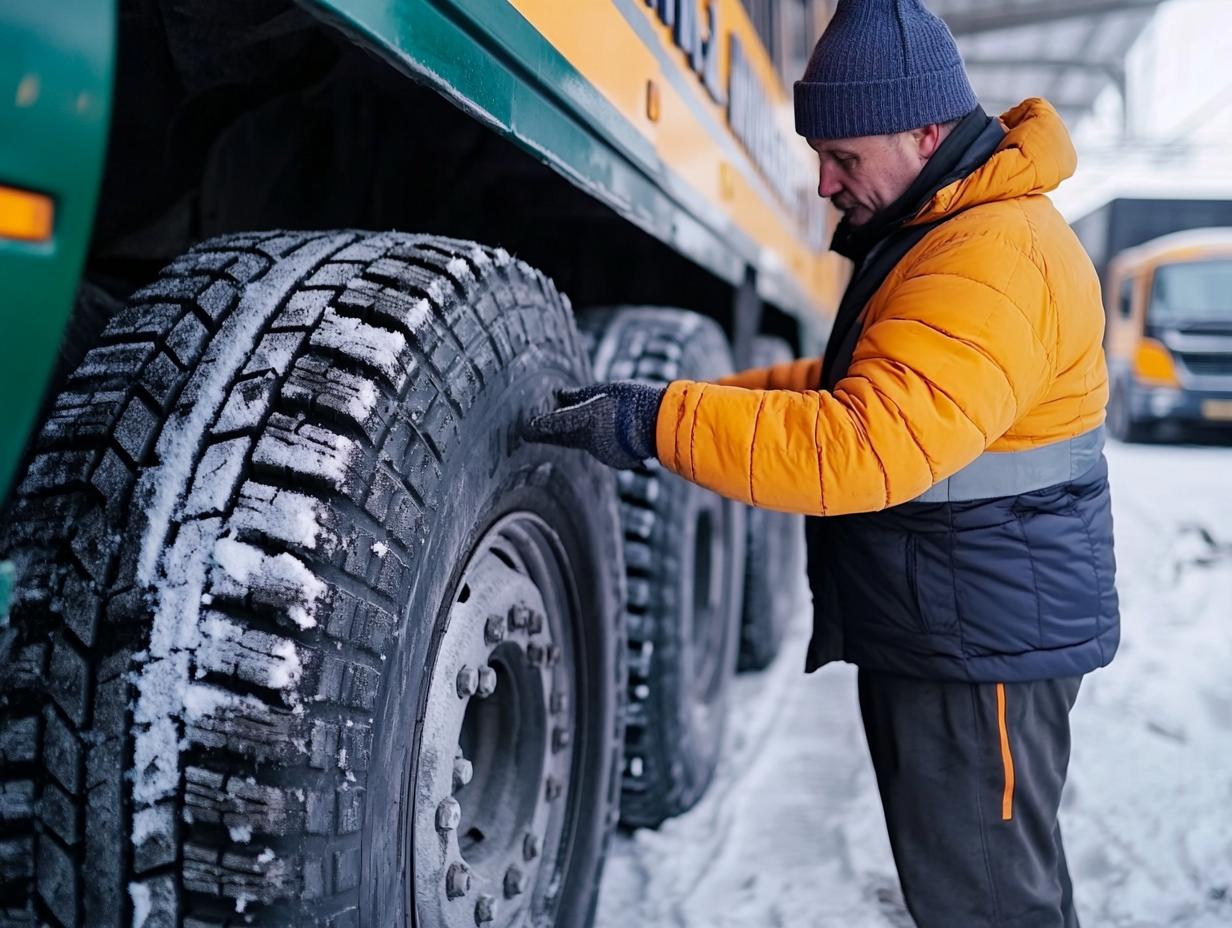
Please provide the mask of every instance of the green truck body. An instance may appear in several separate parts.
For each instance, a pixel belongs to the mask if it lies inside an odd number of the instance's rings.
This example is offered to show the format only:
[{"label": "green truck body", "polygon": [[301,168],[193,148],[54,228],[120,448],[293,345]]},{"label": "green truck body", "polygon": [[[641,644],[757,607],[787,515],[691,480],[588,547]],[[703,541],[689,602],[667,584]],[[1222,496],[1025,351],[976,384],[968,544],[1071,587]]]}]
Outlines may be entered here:
[{"label": "green truck body", "polygon": [[0,239],[0,388],[6,400],[0,407],[0,493],[6,496],[54,369],[57,351],[69,317],[90,238],[97,195],[103,171],[115,55],[116,11],[112,0],[67,0],[63,3],[9,3],[0,19],[0,184],[47,194],[56,201],[53,240],[43,244]]}]

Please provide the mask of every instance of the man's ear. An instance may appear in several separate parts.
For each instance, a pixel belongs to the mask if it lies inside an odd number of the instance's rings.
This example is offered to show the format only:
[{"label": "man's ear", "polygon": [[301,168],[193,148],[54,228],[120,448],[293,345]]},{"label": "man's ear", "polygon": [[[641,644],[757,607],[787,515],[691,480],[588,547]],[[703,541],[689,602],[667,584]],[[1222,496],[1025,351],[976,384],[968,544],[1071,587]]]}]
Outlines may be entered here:
[{"label": "man's ear", "polygon": [[938,149],[943,139],[943,133],[940,124],[931,124],[913,131],[921,161],[927,161]]}]

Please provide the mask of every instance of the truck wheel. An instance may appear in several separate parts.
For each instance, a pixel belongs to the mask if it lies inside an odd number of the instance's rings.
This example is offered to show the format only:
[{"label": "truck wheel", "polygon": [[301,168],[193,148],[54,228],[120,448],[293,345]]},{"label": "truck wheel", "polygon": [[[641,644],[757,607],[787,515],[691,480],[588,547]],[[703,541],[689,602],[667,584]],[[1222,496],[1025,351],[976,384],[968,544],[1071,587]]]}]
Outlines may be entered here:
[{"label": "truck wheel", "polygon": [[[648,469],[618,472],[627,572],[627,625],[630,657],[621,817],[626,825],[651,827],[694,806],[710,783],[719,755],[725,726],[727,695],[737,656],[744,550],[744,508],[663,470],[655,463]],[[691,312],[667,308],[625,307],[583,313],[580,324],[592,339],[596,380],[637,378],[662,384],[677,378],[713,379],[731,371],[730,350],[722,330],[711,320]]]},{"label": "truck wheel", "polygon": [[60,395],[0,534],[0,552],[18,565],[18,597],[0,651],[0,776],[4,830],[0,845],[0,907],[15,919],[58,926],[462,926],[590,922],[608,835],[617,818],[622,735],[618,704],[625,682],[618,511],[612,474],[575,453],[520,442],[521,422],[552,405],[555,389],[590,379],[568,306],[545,277],[502,251],[424,235],[335,233],[236,235],[194,247],[115,315]]},{"label": "truck wheel", "polygon": [[[786,630],[804,602],[805,563],[804,521],[803,516],[750,507],[747,514],[747,546],[741,639],[738,670],[761,670],[768,666],[778,653]],[[760,336],[753,340],[750,367],[762,367],[792,360],[794,354],[786,341],[771,336]]]},{"label": "truck wheel", "polygon": [[1106,417],[1108,430],[1115,439],[1127,443],[1138,443],[1150,441],[1156,434],[1155,423],[1140,421],[1133,416],[1127,388],[1122,384],[1114,383],[1111,390]]}]

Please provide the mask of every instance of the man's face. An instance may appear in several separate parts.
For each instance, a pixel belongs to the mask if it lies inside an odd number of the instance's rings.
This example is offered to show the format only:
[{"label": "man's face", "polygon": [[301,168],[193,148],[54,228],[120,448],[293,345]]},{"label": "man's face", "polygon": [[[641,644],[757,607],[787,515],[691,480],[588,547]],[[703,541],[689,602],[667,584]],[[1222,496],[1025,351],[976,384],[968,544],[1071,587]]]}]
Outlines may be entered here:
[{"label": "man's face", "polygon": [[831,140],[810,139],[809,144],[819,157],[819,197],[831,200],[852,225],[863,225],[878,211],[891,204],[907,190],[940,143],[941,129],[935,125],[892,135],[868,136]]}]

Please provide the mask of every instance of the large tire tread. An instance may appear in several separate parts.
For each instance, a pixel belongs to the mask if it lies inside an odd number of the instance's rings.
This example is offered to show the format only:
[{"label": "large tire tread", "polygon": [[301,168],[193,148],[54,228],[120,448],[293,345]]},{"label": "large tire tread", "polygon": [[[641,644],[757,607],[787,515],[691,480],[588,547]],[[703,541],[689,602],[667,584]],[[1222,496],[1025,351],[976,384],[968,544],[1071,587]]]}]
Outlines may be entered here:
[{"label": "large tire tread", "polygon": [[[678,574],[685,534],[683,523],[663,501],[671,493],[705,492],[688,486],[668,487],[664,481],[680,481],[653,461],[650,468],[617,472],[623,529],[627,587],[626,618],[629,662],[621,817],[626,826],[654,827],[692,807],[704,793],[713,774],[713,766],[694,777],[682,761],[676,717],[680,709],[678,694],[667,691],[681,684],[675,677],[679,658],[673,649],[677,636],[663,625],[681,621],[677,591],[667,579]],[[689,364],[707,358],[721,374],[730,370],[730,349],[724,332],[714,321],[688,311],[659,307],[617,307],[586,311],[579,320],[585,336],[590,337],[599,380],[637,379],[658,383],[699,375]],[[743,537],[728,549],[743,576]],[[724,672],[734,673],[736,643],[733,639],[731,667]]]},{"label": "large tire tread", "polygon": [[[542,275],[497,250],[426,236],[329,234],[234,236],[202,244],[179,260],[112,318],[57,400],[0,535],[0,552],[17,563],[21,585],[0,664],[0,759],[5,837],[0,843],[0,902],[20,924],[127,926],[142,911],[146,926],[270,924],[356,926],[363,795],[381,663],[398,628],[396,592],[406,587],[423,539],[424,514],[440,492],[443,454],[484,383],[484,363],[505,364],[532,347],[543,355],[580,353],[565,301]],[[134,799],[121,774],[135,763],[131,715],[150,635],[146,585],[137,576],[165,425],[182,424],[202,400],[200,385],[238,313],[242,287],[281,273],[288,255],[313,253],[298,279],[272,282],[286,292],[226,384],[223,401],[192,446],[192,467],[160,554],[162,566],[223,540],[268,571],[237,582],[215,566],[204,582],[215,637],[193,649],[197,685],[216,701],[176,723],[182,749],[174,792],[150,806]],[[557,317],[551,326],[525,309],[530,291]],[[416,290],[419,300],[375,298],[388,283]],[[306,517],[318,523],[312,544],[287,527]],[[475,283],[483,275],[500,282],[473,306]],[[354,331],[375,340],[369,353],[354,350]],[[395,359],[381,353],[400,336],[404,346]]]}]

